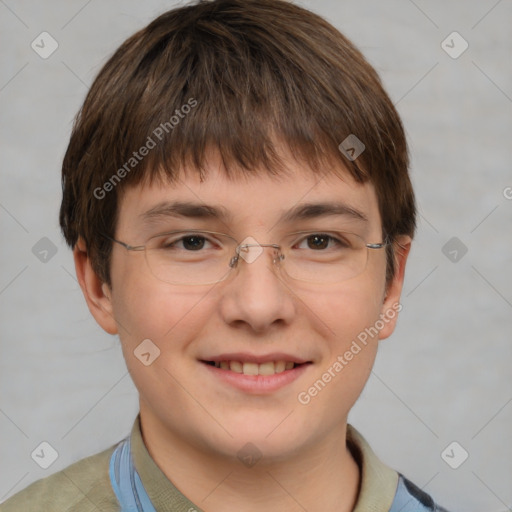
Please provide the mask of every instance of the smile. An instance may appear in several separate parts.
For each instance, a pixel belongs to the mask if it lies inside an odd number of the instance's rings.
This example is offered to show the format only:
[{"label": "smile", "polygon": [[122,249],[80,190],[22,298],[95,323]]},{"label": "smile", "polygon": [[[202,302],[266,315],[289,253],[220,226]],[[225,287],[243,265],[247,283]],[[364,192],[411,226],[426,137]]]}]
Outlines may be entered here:
[{"label": "smile", "polygon": [[217,356],[212,356],[199,360],[214,380],[218,382],[246,393],[256,395],[265,395],[276,391],[289,385],[301,376],[314,363],[305,359],[298,358],[289,354],[281,353],[258,355],[243,353],[227,353]]},{"label": "smile", "polygon": [[236,373],[247,375],[255,376],[259,375],[268,376],[284,372],[286,370],[291,370],[300,365],[291,361],[277,360],[279,361],[269,361],[258,364],[254,362],[245,362],[234,360],[226,360],[224,361],[206,361],[207,364],[223,370],[229,370]]}]

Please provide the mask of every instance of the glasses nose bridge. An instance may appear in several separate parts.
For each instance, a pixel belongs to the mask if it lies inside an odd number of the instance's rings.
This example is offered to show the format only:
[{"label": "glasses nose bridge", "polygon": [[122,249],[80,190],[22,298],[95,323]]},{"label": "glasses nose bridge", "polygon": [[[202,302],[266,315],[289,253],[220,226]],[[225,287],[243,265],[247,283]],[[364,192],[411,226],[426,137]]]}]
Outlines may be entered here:
[{"label": "glasses nose bridge", "polygon": [[[275,249],[278,253],[273,257],[272,261],[274,265],[278,265],[284,258],[281,245],[277,244],[262,244],[257,242],[255,243],[241,243],[236,248],[236,255],[230,260],[230,268],[236,267],[240,259],[241,258],[248,263],[252,263],[261,256],[263,252],[263,248],[269,247]],[[250,248],[256,248],[256,250],[251,254]],[[247,256],[244,255],[246,252]]]}]

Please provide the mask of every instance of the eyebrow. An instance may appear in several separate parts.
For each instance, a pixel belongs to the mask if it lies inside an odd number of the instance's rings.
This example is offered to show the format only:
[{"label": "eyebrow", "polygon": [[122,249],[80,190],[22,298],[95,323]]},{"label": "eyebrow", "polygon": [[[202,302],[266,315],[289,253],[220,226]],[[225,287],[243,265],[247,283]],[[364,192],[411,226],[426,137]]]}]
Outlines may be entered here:
[{"label": "eyebrow", "polygon": [[280,219],[280,222],[292,222],[298,220],[306,220],[326,216],[344,216],[353,218],[361,221],[368,222],[367,216],[362,212],[354,208],[343,203],[333,202],[323,202],[321,203],[311,203],[301,204],[284,213]]},{"label": "eyebrow", "polygon": [[[225,222],[232,220],[233,216],[226,208],[220,205],[214,206],[191,202],[176,201],[161,203],[140,215],[144,222],[149,223],[153,220],[170,217],[179,217],[201,219],[213,219]],[[298,220],[305,220],[328,216],[345,216],[359,221],[368,222],[367,216],[362,212],[355,208],[343,203],[333,202],[323,202],[319,203],[303,203],[282,214],[277,223],[291,223]]]}]

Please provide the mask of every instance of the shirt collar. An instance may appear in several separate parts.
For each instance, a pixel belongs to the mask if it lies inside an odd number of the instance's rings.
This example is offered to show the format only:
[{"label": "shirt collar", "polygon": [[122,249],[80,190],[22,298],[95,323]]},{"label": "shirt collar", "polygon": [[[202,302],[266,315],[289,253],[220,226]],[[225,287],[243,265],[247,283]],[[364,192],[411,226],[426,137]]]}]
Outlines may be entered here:
[{"label": "shirt collar", "polygon": [[[353,426],[347,425],[347,444],[361,471],[361,479],[359,495],[353,512],[388,512],[392,504],[398,484],[398,474],[379,460],[361,434]],[[197,505],[188,500],[168,479],[156,464],[150,455],[143,441],[140,426],[140,416],[136,417],[131,433],[131,441],[133,461],[142,483],[154,506],[158,511],[167,512],[188,512],[192,510],[200,510]]]},{"label": "shirt collar", "polygon": [[347,445],[353,456],[360,468],[361,472],[361,479],[359,495],[353,512],[389,512],[394,499],[398,483],[398,473],[381,462],[375,454],[365,439],[350,423],[347,427]]}]

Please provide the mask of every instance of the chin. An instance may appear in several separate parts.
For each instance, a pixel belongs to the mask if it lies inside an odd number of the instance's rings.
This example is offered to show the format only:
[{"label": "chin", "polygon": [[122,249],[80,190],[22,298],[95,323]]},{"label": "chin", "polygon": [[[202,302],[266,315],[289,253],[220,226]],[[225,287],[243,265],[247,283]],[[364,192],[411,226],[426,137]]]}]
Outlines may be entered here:
[{"label": "chin", "polygon": [[261,412],[253,413],[229,422],[225,421],[222,423],[232,436],[220,434],[214,438],[210,435],[205,439],[210,449],[229,458],[236,457],[242,460],[245,456],[252,457],[263,457],[262,462],[277,461],[288,458],[311,441],[311,437],[305,430],[305,425],[295,421],[284,419],[286,415],[281,414],[278,418],[273,415],[267,418],[262,418]]}]

